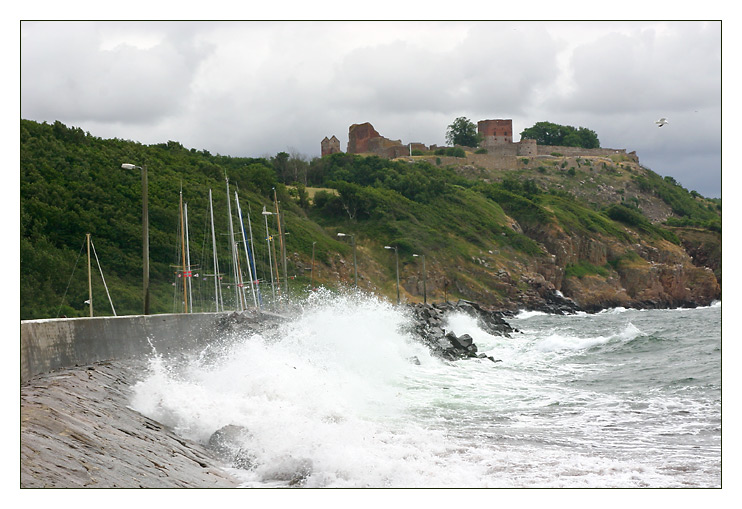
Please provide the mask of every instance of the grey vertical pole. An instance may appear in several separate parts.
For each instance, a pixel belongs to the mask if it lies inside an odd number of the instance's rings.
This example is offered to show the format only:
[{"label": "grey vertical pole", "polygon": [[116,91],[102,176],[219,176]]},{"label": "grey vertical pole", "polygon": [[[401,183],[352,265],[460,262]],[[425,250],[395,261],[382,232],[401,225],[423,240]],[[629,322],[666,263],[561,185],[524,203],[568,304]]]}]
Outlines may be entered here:
[{"label": "grey vertical pole", "polygon": [[397,305],[401,304],[400,303],[400,299],[399,280],[399,273],[398,254],[398,250],[396,246],[395,245],[395,251],[396,269],[396,273],[397,295]]},{"label": "grey vertical pole", "polygon": [[219,289],[220,288],[218,279],[219,275],[218,262],[214,224],[212,194],[212,189],[209,189],[209,193],[210,215],[211,219],[212,241],[213,250],[214,268],[215,299],[216,311],[219,312],[221,299]]},{"label": "grey vertical pole", "polygon": [[93,317],[93,300],[92,293],[91,270],[90,247],[90,233],[86,233],[87,244],[87,248],[88,270],[88,276],[89,298],[89,313],[90,317]]},{"label": "grey vertical pole", "polygon": [[141,166],[142,174],[143,214],[143,303],[143,314],[147,316],[150,312],[150,303],[149,280],[150,273],[149,264],[149,231],[148,208],[148,186],[146,165]]},{"label": "grey vertical pole", "polygon": [[186,249],[186,262],[187,266],[186,270],[188,275],[187,283],[188,287],[189,313],[193,313],[192,285],[192,274],[190,257],[189,246],[188,214],[187,211],[187,203],[185,203],[184,206],[185,235],[186,243],[185,247]]},{"label": "grey vertical pole", "polygon": [[424,279],[423,283],[424,295],[424,302],[426,305],[427,301],[427,297],[426,278],[426,266],[425,255],[422,255],[423,263],[423,279]]},{"label": "grey vertical pole", "polygon": [[358,280],[357,265],[356,248],[355,235],[352,235],[353,248],[354,260],[354,267],[355,285],[356,289],[358,286]]}]

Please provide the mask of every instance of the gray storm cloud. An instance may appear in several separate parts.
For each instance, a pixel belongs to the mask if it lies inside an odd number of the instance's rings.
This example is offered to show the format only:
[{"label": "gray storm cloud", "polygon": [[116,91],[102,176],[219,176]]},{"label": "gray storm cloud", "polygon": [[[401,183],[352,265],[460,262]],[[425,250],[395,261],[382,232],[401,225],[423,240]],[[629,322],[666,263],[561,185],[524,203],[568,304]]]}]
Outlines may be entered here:
[{"label": "gray storm cloud", "polygon": [[[636,150],[644,165],[708,196],[720,196],[721,23],[577,22],[320,22],[23,22],[21,28],[21,118],[74,125],[100,137],[132,139],[146,144],[177,140],[185,146],[233,156],[264,156],[290,149],[311,158],[319,155],[319,142],[324,136],[337,135],[344,149],[350,124],[370,121],[384,137],[443,145],[447,125],[460,115],[474,120],[512,117],[516,134],[540,120],[596,130],[603,146]],[[653,121],[664,115],[671,123],[659,132]]]}]

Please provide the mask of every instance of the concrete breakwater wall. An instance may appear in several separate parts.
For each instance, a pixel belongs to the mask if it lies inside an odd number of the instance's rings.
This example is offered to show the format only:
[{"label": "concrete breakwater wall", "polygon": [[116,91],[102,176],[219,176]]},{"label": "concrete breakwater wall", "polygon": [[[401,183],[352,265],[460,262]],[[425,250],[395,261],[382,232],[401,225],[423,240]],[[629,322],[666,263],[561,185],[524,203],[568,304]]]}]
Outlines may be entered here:
[{"label": "concrete breakwater wall", "polygon": [[40,373],[103,361],[137,358],[153,353],[153,349],[165,356],[204,347],[211,341],[229,332],[237,322],[254,324],[279,317],[271,314],[254,312],[231,313],[216,313],[172,314],[37,320],[21,321],[21,383]]},{"label": "concrete breakwater wall", "polygon": [[22,488],[115,488],[238,487],[240,482],[224,469],[225,463],[217,458],[207,445],[180,437],[171,429],[129,408],[133,386],[147,370],[147,359],[154,351],[166,357],[200,351],[208,345],[239,338],[243,333],[275,327],[282,318],[278,314],[242,312],[179,314],[21,321],[21,427],[20,484]]}]

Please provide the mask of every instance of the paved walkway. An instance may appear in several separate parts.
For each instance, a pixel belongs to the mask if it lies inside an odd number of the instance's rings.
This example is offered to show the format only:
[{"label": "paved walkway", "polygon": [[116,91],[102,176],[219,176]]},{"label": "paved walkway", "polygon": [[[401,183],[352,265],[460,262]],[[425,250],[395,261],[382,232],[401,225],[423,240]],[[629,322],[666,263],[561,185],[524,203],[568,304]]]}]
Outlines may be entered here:
[{"label": "paved walkway", "polygon": [[102,363],[37,376],[21,386],[21,488],[53,487],[58,488],[158,488],[191,487],[198,488],[237,487],[239,482],[222,469],[219,462],[201,445],[181,438],[157,422],[127,408],[136,373],[144,371],[144,365],[127,361]]}]

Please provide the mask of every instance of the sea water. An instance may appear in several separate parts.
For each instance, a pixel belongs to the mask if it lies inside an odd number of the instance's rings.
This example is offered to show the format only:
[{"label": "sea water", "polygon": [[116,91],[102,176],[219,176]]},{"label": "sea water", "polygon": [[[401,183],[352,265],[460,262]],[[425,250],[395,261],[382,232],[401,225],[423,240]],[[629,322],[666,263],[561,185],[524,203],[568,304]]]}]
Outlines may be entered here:
[{"label": "sea water", "polygon": [[634,487],[718,487],[721,483],[721,304],[696,309],[654,310],[613,309],[599,313],[561,316],[526,311],[508,320],[519,331],[506,338],[485,333],[467,314],[450,315],[445,329],[470,334],[481,351],[497,360],[469,359],[452,362],[434,357],[406,331],[410,318],[404,310],[369,295],[334,296],[321,292],[305,303],[299,316],[268,332],[244,334],[178,364],[153,355],[149,371],[135,387],[131,407],[173,428],[180,436],[205,443],[216,430],[231,424],[245,429],[240,446],[252,456],[250,467],[229,469],[247,487]]}]

